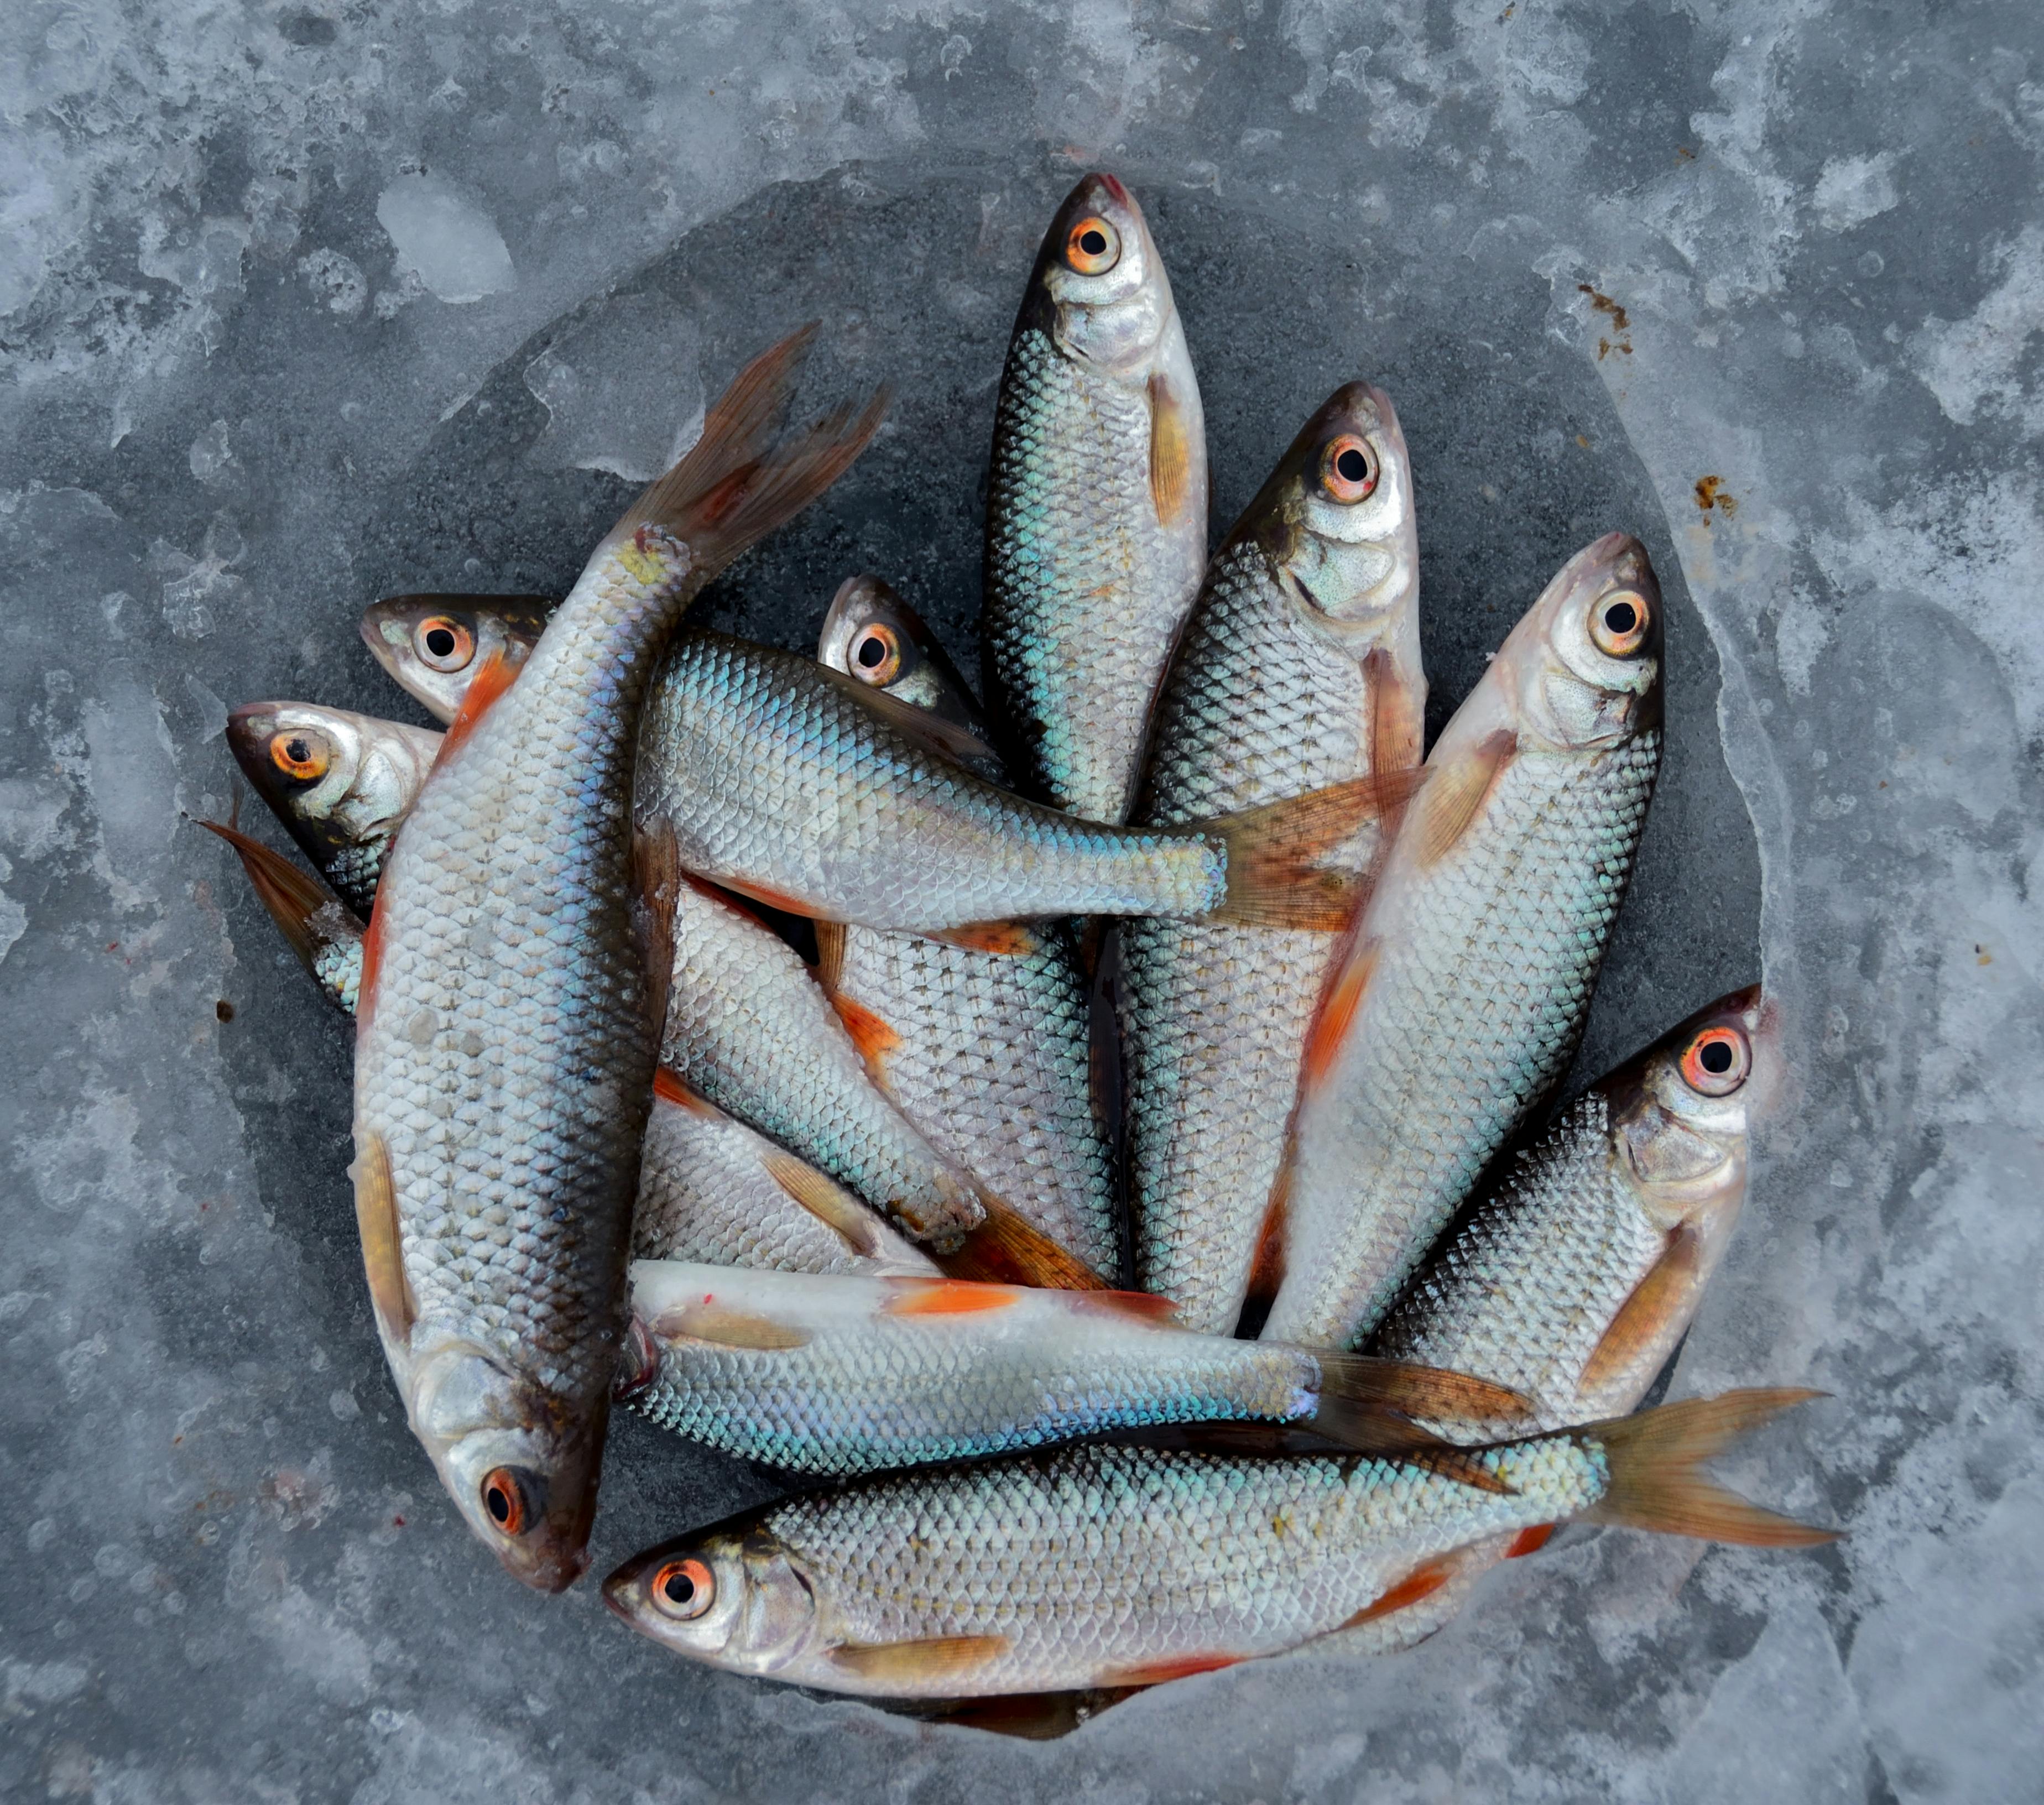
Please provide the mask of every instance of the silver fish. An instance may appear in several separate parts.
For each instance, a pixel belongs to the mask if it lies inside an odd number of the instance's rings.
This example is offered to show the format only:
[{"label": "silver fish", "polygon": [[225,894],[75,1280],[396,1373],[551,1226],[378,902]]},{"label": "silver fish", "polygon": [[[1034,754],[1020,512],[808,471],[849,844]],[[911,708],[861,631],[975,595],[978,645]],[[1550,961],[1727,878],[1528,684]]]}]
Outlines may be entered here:
[{"label": "silver fish", "polygon": [[1208,476],[1201,400],[1162,261],[1136,202],[1112,175],[1091,174],[1078,183],[1053,220],[1030,278],[1003,371],[989,467],[982,632],[983,671],[989,703],[1004,724],[1024,789],[1085,819],[1120,822],[1135,797],[1148,709],[1205,565]]},{"label": "silver fish", "polygon": [[380,599],[366,610],[359,624],[360,636],[378,663],[405,689],[444,724],[453,721],[473,675],[496,653],[513,667],[522,663],[542,632],[558,598],[531,595],[481,596],[451,593],[417,593]]}]

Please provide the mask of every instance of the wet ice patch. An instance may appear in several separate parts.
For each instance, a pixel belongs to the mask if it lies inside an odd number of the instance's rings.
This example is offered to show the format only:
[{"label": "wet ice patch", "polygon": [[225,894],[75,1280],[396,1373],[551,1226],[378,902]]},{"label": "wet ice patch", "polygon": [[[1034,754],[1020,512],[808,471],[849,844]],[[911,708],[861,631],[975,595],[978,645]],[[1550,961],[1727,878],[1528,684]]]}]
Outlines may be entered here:
[{"label": "wet ice patch", "polygon": [[469,303],[513,288],[516,279],[509,250],[491,217],[482,207],[436,177],[415,175],[398,177],[383,189],[376,202],[376,217],[394,244],[400,259],[439,300],[452,304]]},{"label": "wet ice patch", "polygon": [[2044,428],[2044,396],[2025,390],[2020,367],[2030,338],[2044,327],[2044,229],[2032,225],[1992,253],[1992,267],[2000,279],[1968,317],[1953,322],[1933,316],[1910,338],[1909,347],[1919,376],[1936,397],[1945,414],[1960,425],[1971,425],[1982,412],[2016,415],[2032,432]]},{"label": "wet ice patch", "polygon": [[1835,232],[1846,230],[1896,206],[1899,197],[1892,172],[1894,159],[1892,152],[1873,156],[1834,159],[1825,163],[1815,187],[1813,202],[1819,225]]},{"label": "wet ice patch", "polygon": [[648,293],[614,298],[548,348],[524,371],[525,386],[548,409],[548,422],[529,454],[542,468],[601,470],[635,481],[648,481],[669,467],[700,436],[705,400],[700,369],[700,331],[695,321],[663,295]]}]

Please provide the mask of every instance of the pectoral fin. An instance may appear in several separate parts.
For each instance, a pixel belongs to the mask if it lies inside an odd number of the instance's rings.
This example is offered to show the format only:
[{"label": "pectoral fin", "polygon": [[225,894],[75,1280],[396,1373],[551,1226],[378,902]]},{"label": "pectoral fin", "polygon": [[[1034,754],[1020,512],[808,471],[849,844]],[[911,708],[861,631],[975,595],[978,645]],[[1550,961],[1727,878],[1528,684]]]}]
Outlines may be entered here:
[{"label": "pectoral fin", "polygon": [[1165,374],[1160,371],[1151,377],[1148,389],[1151,416],[1149,477],[1151,496],[1157,520],[1166,525],[1179,518],[1191,493],[1194,432],[1189,410],[1176,395]]},{"label": "pectoral fin", "polygon": [[1690,1229],[1677,1229],[1664,1250],[1616,1314],[1589,1359],[1577,1384],[1579,1391],[1593,1391],[1605,1384],[1639,1358],[1663,1333],[1677,1315],[1692,1298],[1703,1269],[1702,1239]]},{"label": "pectoral fin", "polygon": [[359,1137],[357,1155],[352,1168],[358,1228],[371,1302],[386,1338],[402,1346],[408,1343],[417,1314],[416,1301],[403,1269],[400,1226],[390,1158],[382,1138],[366,1130]]},{"label": "pectoral fin", "polygon": [[1007,1651],[1012,1642],[1004,1634],[933,1638],[886,1643],[843,1643],[829,1651],[830,1663],[844,1673],[876,1684],[908,1691],[938,1692],[964,1681]]}]

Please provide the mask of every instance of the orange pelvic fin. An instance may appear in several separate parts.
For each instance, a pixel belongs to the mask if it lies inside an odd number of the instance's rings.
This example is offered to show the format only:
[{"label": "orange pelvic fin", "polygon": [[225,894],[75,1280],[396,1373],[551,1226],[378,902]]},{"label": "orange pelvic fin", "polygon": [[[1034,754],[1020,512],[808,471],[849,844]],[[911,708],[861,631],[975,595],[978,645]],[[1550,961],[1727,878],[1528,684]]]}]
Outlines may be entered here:
[{"label": "orange pelvic fin", "polygon": [[1178,1306],[1170,1298],[1151,1293],[1117,1290],[1087,1291],[1074,1300],[1075,1306],[1089,1311],[1128,1319],[1151,1327],[1171,1327],[1178,1323]]},{"label": "orange pelvic fin", "polygon": [[887,1056],[901,1045],[901,1036],[875,1012],[856,1000],[833,993],[828,999],[875,1082],[885,1084],[884,1069]]},{"label": "orange pelvic fin", "polygon": [[706,1119],[717,1119],[724,1113],[697,1093],[667,1066],[657,1066],[652,1086],[655,1097]]},{"label": "orange pelvic fin", "polygon": [[1453,1576],[1454,1568],[1446,1561],[1432,1561],[1416,1568],[1371,1603],[1348,1619],[1341,1627],[1352,1628],[1377,1620],[1417,1603],[1435,1593]]},{"label": "orange pelvic fin", "polygon": [[997,956],[1027,957],[1040,951],[1043,943],[1039,934],[1026,923],[1010,921],[989,921],[963,924],[951,929],[925,931],[923,937],[971,951]]},{"label": "orange pelvic fin", "polygon": [[1101,1684],[1110,1688],[1147,1687],[1230,1667],[1251,1657],[1233,1653],[1205,1653],[1161,1660],[1112,1670],[1101,1677]]},{"label": "orange pelvic fin", "polygon": [[1509,1559],[1519,1558],[1532,1554],[1544,1546],[1554,1533],[1558,1525],[1549,1523],[1537,1526],[1522,1530],[1507,1549],[1504,1557]]},{"label": "orange pelvic fin", "polygon": [[1020,1300],[1020,1288],[1003,1284],[945,1278],[897,1277],[886,1281],[890,1293],[882,1313],[893,1318],[974,1314],[1011,1308]]}]

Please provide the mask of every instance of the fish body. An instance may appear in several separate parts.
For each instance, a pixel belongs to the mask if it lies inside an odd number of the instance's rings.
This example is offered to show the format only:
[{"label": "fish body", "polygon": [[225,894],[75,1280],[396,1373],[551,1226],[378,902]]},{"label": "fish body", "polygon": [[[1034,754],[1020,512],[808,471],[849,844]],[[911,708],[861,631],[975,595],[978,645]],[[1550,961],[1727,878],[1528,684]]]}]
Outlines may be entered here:
[{"label": "fish body", "polygon": [[943,933],[1019,919],[1091,914],[1212,915],[1324,922],[1338,920],[1353,890],[1331,875],[1305,870],[1327,834],[1350,828],[1368,786],[1301,798],[1251,816],[1151,832],[1078,820],[1001,789],[955,761],[979,743],[801,656],[705,631],[678,637],[670,649],[647,709],[641,743],[637,808],[642,828],[663,822],[673,831],[682,866],[765,903],[820,920]]},{"label": "fish body", "polygon": [[[1418,634],[1418,567],[1410,462],[1389,397],[1360,382],[1340,389],[1309,421],[1210,565],[1158,701],[1137,823],[1158,827],[1252,807],[1341,781],[1418,766],[1425,693]],[[1146,920],[1122,924],[1120,973],[1126,1148],[1138,1285],[1176,1301],[1188,1326],[1224,1335],[1234,1328],[1247,1290],[1258,1236],[1283,1156],[1304,1043],[1335,942],[1327,935],[1268,927]],[[1344,855],[1360,871],[1377,850],[1377,827],[1370,823]]]},{"label": "fish body", "polygon": [[264,701],[239,707],[229,716],[226,738],[239,766],[348,909],[365,919],[371,911],[380,871],[397,833],[439,754],[442,736],[438,732],[312,704]]},{"label": "fish body", "polygon": [[1292,1154],[1281,1181],[1284,1273],[1263,1333],[1309,1345],[1352,1346],[1374,1329],[1483,1169],[1560,1076],[1573,1054],[1644,821],[1660,751],[1660,598],[1642,547],[1614,533],[1573,558],[1521,620],[1441,737],[1323,997],[1304,1058]]},{"label": "fish body", "polygon": [[279,854],[229,825],[204,820],[198,823],[233,847],[257,895],[328,1001],[345,1015],[355,1016],[359,1002],[364,930],[361,921],[321,881],[307,875]]},{"label": "fish body", "polygon": [[667,968],[655,952],[663,857],[634,844],[629,801],[640,710],[659,647],[694,593],[740,549],[802,505],[855,456],[878,418],[823,422],[785,451],[762,455],[807,335],[756,359],[713,410],[695,451],[642,497],[597,550],[516,678],[500,656],[480,674],[382,870],[364,962],[356,1042],[354,1166],[358,1221],[378,1326],[412,1425],[466,1521],[513,1575],[542,1590],[560,1590],[582,1571],[625,1304],[624,1272]]},{"label": "fish body", "polygon": [[1139,206],[1114,177],[1089,174],[1067,196],[1043,240],[1016,325],[1001,379],[989,470],[982,630],[984,683],[1025,791],[1089,820],[1122,821],[1135,796],[1147,713],[1205,564],[1208,482],[1201,401],[1165,268]]},{"label": "fish body", "polygon": [[[974,1173],[1020,1215],[1102,1273],[1116,1270],[1120,1259],[1108,1146],[1093,1098],[1088,993],[1075,939],[1065,924],[1044,924],[1029,951],[1012,955],[855,924],[819,931],[821,978],[879,1086],[932,1143]],[[826,618],[817,653],[821,662],[972,733],[981,730],[978,711],[957,672],[920,620],[878,578],[861,576],[843,584]],[[1000,782],[1005,770],[990,757],[974,769]]]},{"label": "fish body", "polygon": [[558,598],[541,596],[423,593],[386,597],[371,605],[359,625],[363,642],[388,674],[444,724],[453,721],[473,676],[495,655],[513,668],[522,663],[543,631]]},{"label": "fish body", "polygon": [[1810,1393],[1745,1392],[1670,1406],[1631,1421],[1470,1452],[1464,1477],[1407,1461],[1361,1456],[1258,1457],[1094,1444],[882,1477],[778,1502],[730,1524],[648,1550],[605,1581],[605,1602],[628,1623],[671,1648],[725,1669],[864,1696],[944,1696],[1144,1684],[1274,1653],[1424,1593],[1433,1564],[1477,1541],[1576,1517],[1783,1546],[1830,1538],[1736,1499],[1702,1476],[1699,1463],[1739,1431]]},{"label": "fish body", "polygon": [[763,1268],[800,1273],[900,1273],[936,1275],[936,1265],[858,1198],[820,1171],[717,1108],[663,1069],[656,1075],[654,1101],[646,1131],[632,1237],[634,1258],[653,1262],[696,1262],[717,1267]]},{"label": "fish body", "polygon": [[809,1473],[855,1474],[911,1465],[979,1457],[1083,1435],[1224,1420],[1302,1424],[1347,1445],[1412,1446],[1409,1413],[1439,1407],[1523,1408],[1523,1401],[1448,1374],[1389,1365],[1364,1358],[1202,1335],[1178,1327],[1161,1300],[1136,1294],[1053,1290],[916,1277],[820,1277],[643,1260],[632,1269],[636,1339],[648,1355],[631,1397],[636,1408],[680,1434],[743,1457]]}]

